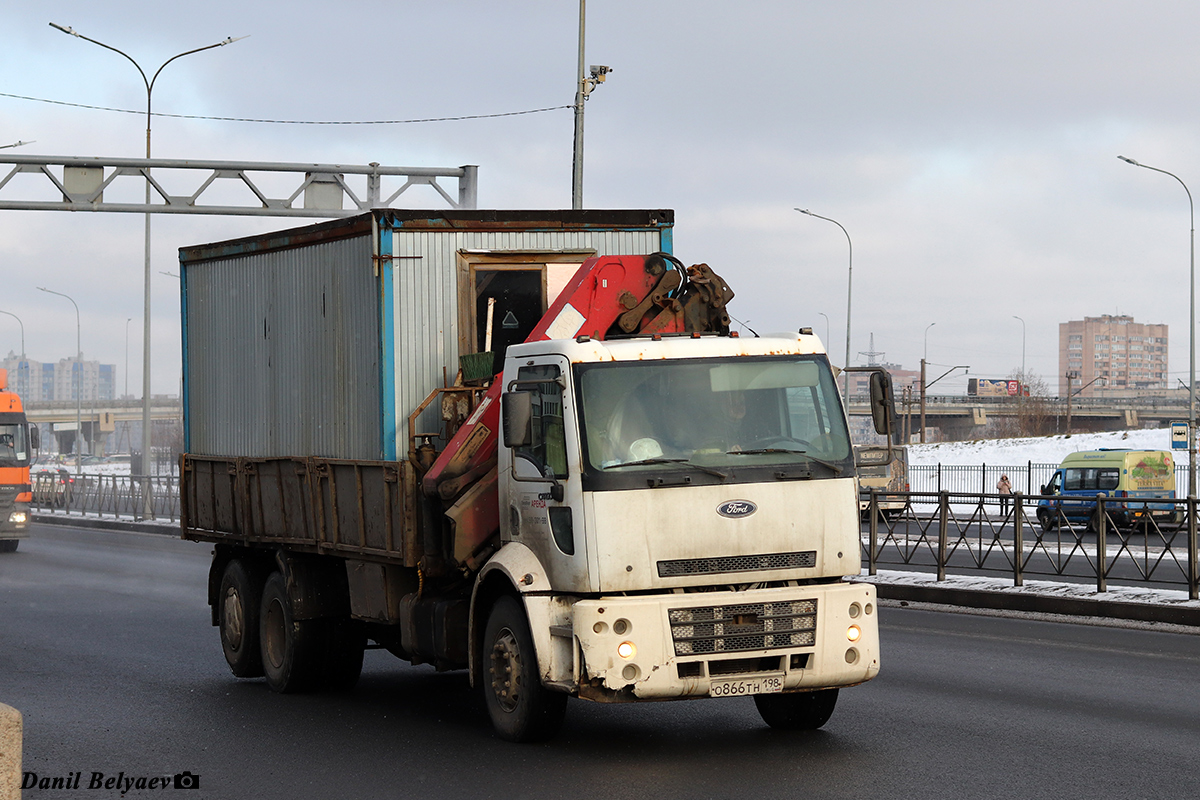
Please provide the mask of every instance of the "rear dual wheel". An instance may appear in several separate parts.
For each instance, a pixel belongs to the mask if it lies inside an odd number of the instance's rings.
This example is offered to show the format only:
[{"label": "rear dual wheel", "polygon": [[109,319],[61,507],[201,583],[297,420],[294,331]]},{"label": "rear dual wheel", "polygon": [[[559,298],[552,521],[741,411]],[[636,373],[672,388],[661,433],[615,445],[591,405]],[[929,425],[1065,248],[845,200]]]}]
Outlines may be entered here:
[{"label": "rear dual wheel", "polygon": [[268,574],[252,562],[234,559],[225,566],[219,592],[218,621],[223,652],[234,676],[245,678],[265,677],[271,689],[285,693],[319,689],[349,689],[355,685],[361,673],[366,637],[362,624],[348,618],[296,620],[284,576],[276,571]]},{"label": "rear dual wheel", "polygon": [[263,584],[260,571],[238,558],[228,562],[223,573],[219,593],[218,621],[223,652],[233,674],[238,677],[250,678],[263,676],[259,634],[259,617]]},{"label": "rear dual wheel", "polygon": [[354,620],[337,618],[297,620],[284,577],[280,572],[273,572],[267,579],[262,591],[259,619],[259,635],[262,668],[269,688],[282,694],[325,689],[345,690],[354,687],[361,673],[366,639],[362,626]]}]

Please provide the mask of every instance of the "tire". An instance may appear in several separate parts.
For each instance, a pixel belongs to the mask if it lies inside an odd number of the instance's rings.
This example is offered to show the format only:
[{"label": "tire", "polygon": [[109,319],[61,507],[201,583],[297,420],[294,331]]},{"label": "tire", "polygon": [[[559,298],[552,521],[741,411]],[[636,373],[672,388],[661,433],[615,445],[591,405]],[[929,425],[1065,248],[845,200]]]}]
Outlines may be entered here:
[{"label": "tire", "polygon": [[218,598],[218,621],[223,652],[233,674],[241,678],[261,677],[263,673],[259,618],[262,599],[263,583],[261,575],[241,560],[235,559],[228,562],[222,576]]},{"label": "tire", "polygon": [[497,601],[488,618],[482,650],[483,666],[482,685],[486,705],[495,730],[501,738],[514,742],[534,742],[549,739],[560,730],[565,714],[567,695],[546,690],[540,683],[536,655],[525,614],[519,602],[511,596],[504,596]]},{"label": "tire", "polygon": [[1039,524],[1044,532],[1051,532],[1057,525],[1057,515],[1048,509],[1040,508],[1036,513]]},{"label": "tire", "polygon": [[20,541],[16,539],[6,539],[4,540],[0,540],[0,553],[9,553],[16,552]]},{"label": "tire", "polygon": [[830,718],[834,710],[838,695],[838,688],[814,691],[782,694],[764,694],[754,695],[754,701],[761,717],[770,727],[783,730],[815,730],[821,728]]},{"label": "tire", "polygon": [[296,693],[312,689],[321,676],[325,662],[320,644],[328,637],[323,636],[322,626],[325,620],[294,620],[292,606],[283,575],[277,571],[268,576],[262,591],[259,619],[261,661],[267,684],[274,691],[281,693]]},{"label": "tire", "polygon": [[1089,515],[1086,525],[1085,530],[1086,533],[1098,533],[1099,529],[1099,518],[1100,512],[1098,508]]}]

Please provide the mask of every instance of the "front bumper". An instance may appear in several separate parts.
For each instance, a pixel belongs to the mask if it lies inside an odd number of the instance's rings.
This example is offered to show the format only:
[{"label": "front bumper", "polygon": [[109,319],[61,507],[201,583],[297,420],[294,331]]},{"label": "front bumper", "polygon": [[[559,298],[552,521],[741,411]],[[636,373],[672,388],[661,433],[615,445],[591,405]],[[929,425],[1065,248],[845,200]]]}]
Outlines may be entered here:
[{"label": "front bumper", "polygon": [[810,690],[854,685],[873,678],[879,670],[879,656],[876,595],[874,585],[841,583],[742,591],[688,593],[635,597],[614,597],[576,602],[572,609],[572,628],[581,652],[579,696],[600,701],[633,701],[709,696],[715,683],[725,685],[731,681],[768,679],[784,691]]}]

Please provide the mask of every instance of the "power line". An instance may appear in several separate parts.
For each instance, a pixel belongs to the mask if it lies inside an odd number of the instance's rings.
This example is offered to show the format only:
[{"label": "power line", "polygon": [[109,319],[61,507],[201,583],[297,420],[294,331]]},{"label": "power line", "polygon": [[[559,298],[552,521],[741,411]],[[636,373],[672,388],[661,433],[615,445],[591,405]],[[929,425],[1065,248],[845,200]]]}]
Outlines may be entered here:
[{"label": "power line", "polygon": [[[573,104],[500,113],[399,120],[325,121],[307,120],[284,120],[177,114],[158,112],[152,112],[151,116],[167,118],[181,119],[293,125],[391,125],[487,119],[534,114],[558,110],[574,108]],[[0,97],[78,108],[139,115],[145,115],[143,111],[106,107],[18,95],[0,92]]]}]

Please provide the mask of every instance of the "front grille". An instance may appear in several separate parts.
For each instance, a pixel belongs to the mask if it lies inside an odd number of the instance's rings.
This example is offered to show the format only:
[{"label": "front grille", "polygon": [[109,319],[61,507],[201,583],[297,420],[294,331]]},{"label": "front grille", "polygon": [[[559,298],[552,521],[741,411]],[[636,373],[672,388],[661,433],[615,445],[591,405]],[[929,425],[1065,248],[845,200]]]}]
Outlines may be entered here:
[{"label": "front grille", "polygon": [[795,568],[813,568],[816,563],[816,551],[803,551],[799,552],[767,554],[659,561],[657,565],[659,577],[670,577]]},{"label": "front grille", "polygon": [[668,612],[676,656],[759,650],[772,650],[815,645],[817,600],[806,600],[673,609]]},{"label": "front grille", "polygon": [[771,657],[747,658],[708,661],[708,672],[711,677],[745,674],[764,673],[777,673],[783,671],[781,662],[782,656],[775,656]]}]

